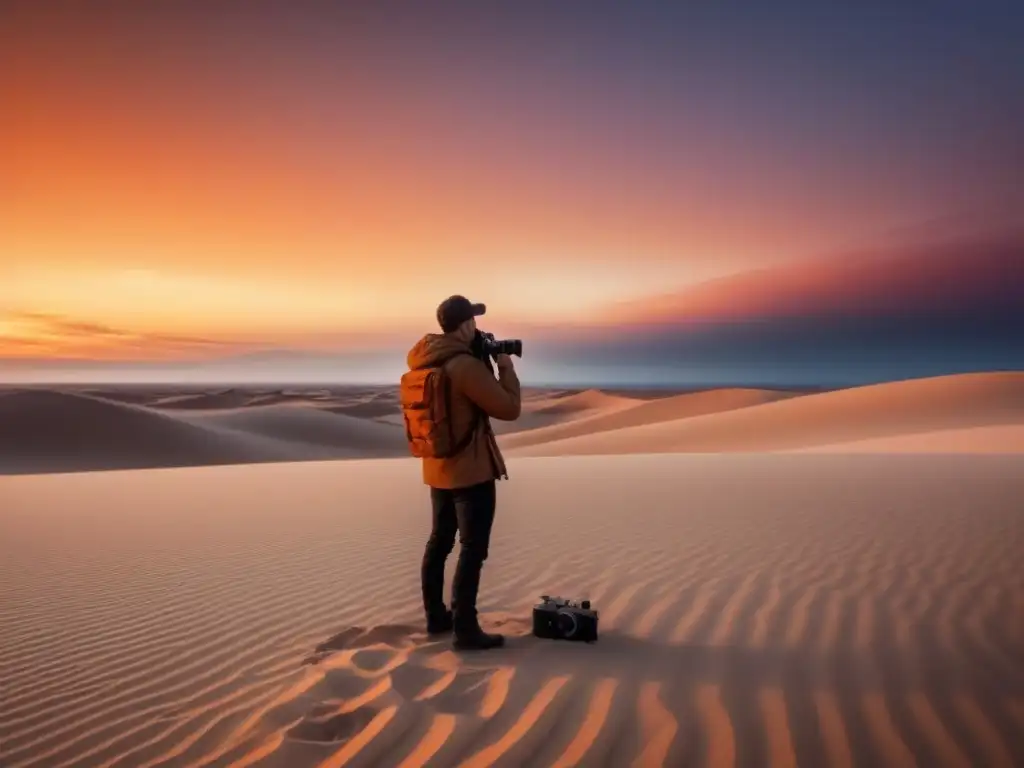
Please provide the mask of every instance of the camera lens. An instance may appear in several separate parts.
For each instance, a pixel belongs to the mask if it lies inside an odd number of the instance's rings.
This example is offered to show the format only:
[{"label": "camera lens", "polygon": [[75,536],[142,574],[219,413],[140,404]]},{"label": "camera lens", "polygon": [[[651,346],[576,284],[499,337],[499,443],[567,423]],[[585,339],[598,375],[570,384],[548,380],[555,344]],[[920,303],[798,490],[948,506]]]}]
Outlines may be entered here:
[{"label": "camera lens", "polygon": [[571,612],[565,611],[560,611],[558,615],[556,624],[560,635],[564,638],[570,638],[574,636],[577,630],[577,622],[575,617]]}]

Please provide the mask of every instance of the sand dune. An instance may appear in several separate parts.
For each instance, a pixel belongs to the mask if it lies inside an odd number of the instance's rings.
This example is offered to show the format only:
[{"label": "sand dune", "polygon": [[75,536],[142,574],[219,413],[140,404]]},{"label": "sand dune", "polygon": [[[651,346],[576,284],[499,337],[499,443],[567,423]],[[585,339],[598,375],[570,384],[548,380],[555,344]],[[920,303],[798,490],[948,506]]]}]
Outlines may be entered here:
[{"label": "sand dune", "polygon": [[147,389],[136,390],[124,388],[86,388],[77,390],[77,393],[112,401],[140,405],[148,405],[166,399],[176,400],[185,397],[193,397],[194,394],[183,394],[172,389],[162,392],[157,392]]},{"label": "sand dune", "polygon": [[270,406],[188,415],[182,410],[172,414],[123,402],[115,402],[84,394],[43,390],[26,390],[9,393],[0,399],[0,473],[70,472],[117,469],[209,465],[408,455],[403,434],[393,427],[298,406]]},{"label": "sand dune", "polygon": [[584,424],[572,425],[579,431],[576,436],[534,444],[539,435],[524,435],[522,448],[509,439],[504,443],[521,455],[548,455],[781,450],[941,430],[1024,423],[1024,373],[984,373],[895,382],[802,396],[735,410],[595,433],[583,433]]},{"label": "sand dune", "polygon": [[190,423],[207,426],[214,426],[242,433],[275,439],[342,449],[354,457],[397,455],[408,456],[408,449],[404,432],[396,427],[304,405],[274,405],[253,407],[208,415],[185,417]]},{"label": "sand dune", "polygon": [[895,453],[1024,453],[1024,424],[1014,424],[931,431],[898,435],[844,443],[820,445],[807,448],[794,449],[794,452]]},{"label": "sand dune", "polygon": [[558,415],[575,414],[580,412],[615,409],[636,405],[635,399],[608,394],[596,389],[589,389],[579,393],[555,398],[533,409],[532,413]]},{"label": "sand dune", "polygon": [[245,405],[247,407],[297,403],[321,403],[332,400],[332,396],[323,394],[287,393],[278,392],[255,395],[249,398]]},{"label": "sand dune", "polygon": [[374,420],[401,426],[403,422],[398,397],[397,387],[387,387],[358,393],[346,398],[335,397],[333,403],[321,405],[325,410],[344,415]]},{"label": "sand dune", "polygon": [[149,402],[148,405],[165,409],[212,410],[219,410],[243,407],[250,404],[254,396],[247,392],[239,390],[227,390],[222,392],[173,395]]},{"label": "sand dune", "polygon": [[398,402],[375,398],[366,401],[337,404],[324,407],[324,409],[333,413],[368,419],[379,419],[383,417],[396,417],[399,423],[401,419],[401,409]]},{"label": "sand dune", "polygon": [[552,402],[564,397],[579,394],[580,390],[573,389],[553,388],[523,386],[521,392],[524,404],[536,403],[542,401],[548,401]]},{"label": "sand dune", "polygon": [[500,445],[510,448],[517,448],[603,432],[685,418],[710,413],[717,413],[792,397],[797,393],[773,390],[730,388],[682,394],[647,400],[619,397],[611,401],[611,405],[597,405],[592,412],[579,414],[584,417],[569,423],[544,424],[527,432],[521,432],[503,439]]},{"label": "sand dune", "polygon": [[298,458],[299,454],[261,440],[245,439],[202,428],[131,404],[113,402],[85,395],[41,390],[31,390],[9,394],[0,400],[0,473],[72,471],[99,469],[238,463]]},{"label": "sand dune", "polygon": [[[202,766],[541,766],[1024,765],[1024,593],[1023,458],[1018,456],[846,456],[770,455],[584,457],[511,460],[482,587],[483,622],[510,635],[505,650],[460,655],[420,631],[418,562],[429,525],[428,503],[414,461],[352,462],[0,478],[0,680],[0,762],[7,768]],[[590,598],[601,612],[601,639],[591,646],[536,640],[527,632],[530,606],[541,591]]]},{"label": "sand dune", "polygon": [[532,432],[602,414],[608,414],[631,408],[643,402],[637,399],[607,394],[599,390],[590,389],[580,392],[565,394],[559,393],[524,401],[521,417],[513,422],[493,420],[492,425],[497,435]]},{"label": "sand dune", "polygon": [[[493,420],[492,427],[497,435],[527,432],[597,415],[611,413],[638,405],[644,401],[634,398],[608,394],[598,390],[573,391],[559,390],[525,390],[523,394],[523,405],[521,417],[513,422]],[[383,423],[402,426],[404,422],[397,399],[378,397],[366,402],[344,404],[329,408],[332,412],[374,419]]]}]

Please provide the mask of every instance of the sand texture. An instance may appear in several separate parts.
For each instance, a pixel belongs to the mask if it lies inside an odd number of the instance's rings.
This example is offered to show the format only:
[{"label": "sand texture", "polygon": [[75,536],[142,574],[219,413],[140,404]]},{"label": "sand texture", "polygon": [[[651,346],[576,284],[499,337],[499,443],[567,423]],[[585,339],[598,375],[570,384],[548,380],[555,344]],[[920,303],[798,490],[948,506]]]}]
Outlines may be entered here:
[{"label": "sand texture", "polygon": [[[429,528],[429,502],[414,460],[401,459],[0,477],[0,764],[7,768],[75,766],[559,766],[1011,766],[1024,764],[1024,456],[778,454],[598,456],[510,459],[511,481],[499,486],[499,510],[481,592],[482,622],[510,636],[503,650],[460,654],[422,634],[418,563]],[[601,612],[601,639],[593,646],[538,640],[529,635],[530,606],[542,592],[591,599]],[[275,420],[242,424],[252,432],[276,432]]]}]

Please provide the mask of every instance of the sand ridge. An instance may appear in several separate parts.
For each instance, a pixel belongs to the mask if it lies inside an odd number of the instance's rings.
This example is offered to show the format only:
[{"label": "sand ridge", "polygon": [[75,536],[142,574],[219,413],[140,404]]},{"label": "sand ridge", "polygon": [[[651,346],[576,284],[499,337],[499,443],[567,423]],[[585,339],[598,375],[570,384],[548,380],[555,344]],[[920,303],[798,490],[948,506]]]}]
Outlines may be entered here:
[{"label": "sand ridge", "polygon": [[515,455],[619,454],[641,452],[709,452],[782,450],[941,430],[1024,424],[1024,372],[957,375],[886,383],[780,399],[755,405],[611,430],[593,431],[531,445],[527,434],[522,448],[505,441]]},{"label": "sand ridge", "polygon": [[783,391],[735,388],[727,388],[700,392],[674,395],[648,400],[617,398],[613,407],[596,408],[577,421],[545,426],[504,438],[501,442],[502,447],[517,448],[570,438],[666,421],[671,421],[705,414],[722,412],[791,397],[797,393]]},{"label": "sand ridge", "polygon": [[219,410],[244,407],[263,400],[269,396],[252,395],[236,389],[229,389],[224,391],[196,394],[189,394],[173,395],[157,399],[145,404],[164,409],[203,410]]},{"label": "sand ridge", "polygon": [[558,414],[568,414],[587,411],[614,409],[636,405],[636,399],[609,394],[597,389],[589,389],[584,391],[551,399],[533,410],[534,413]]},{"label": "sand ridge", "polygon": [[513,422],[493,420],[491,425],[497,435],[506,435],[514,433],[520,438],[525,434],[546,434],[551,427],[581,421],[588,421],[595,417],[613,414],[642,405],[643,401],[636,398],[609,394],[595,388],[579,392],[557,393],[544,397],[524,398],[521,417]]}]

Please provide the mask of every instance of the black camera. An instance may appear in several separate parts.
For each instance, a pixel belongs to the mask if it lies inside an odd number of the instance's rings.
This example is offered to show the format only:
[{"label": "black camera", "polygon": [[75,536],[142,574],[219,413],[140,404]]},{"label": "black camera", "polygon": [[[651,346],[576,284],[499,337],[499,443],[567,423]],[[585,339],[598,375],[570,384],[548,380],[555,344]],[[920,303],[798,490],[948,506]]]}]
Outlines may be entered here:
[{"label": "black camera", "polygon": [[533,608],[533,635],[539,638],[587,642],[595,642],[598,638],[598,611],[591,609],[590,600],[573,601],[562,598],[542,595],[542,602]]},{"label": "black camera", "polygon": [[521,358],[522,354],[523,344],[522,340],[515,339],[509,340],[496,340],[493,334],[484,332],[480,332],[482,349],[485,354],[495,357],[500,354],[513,355]]}]

